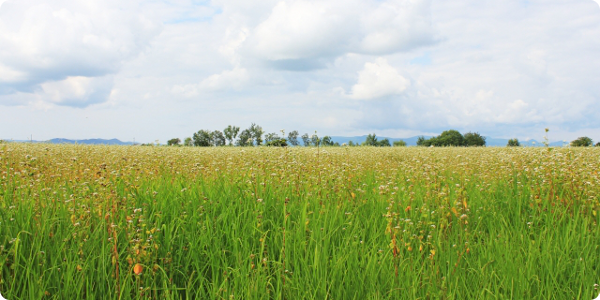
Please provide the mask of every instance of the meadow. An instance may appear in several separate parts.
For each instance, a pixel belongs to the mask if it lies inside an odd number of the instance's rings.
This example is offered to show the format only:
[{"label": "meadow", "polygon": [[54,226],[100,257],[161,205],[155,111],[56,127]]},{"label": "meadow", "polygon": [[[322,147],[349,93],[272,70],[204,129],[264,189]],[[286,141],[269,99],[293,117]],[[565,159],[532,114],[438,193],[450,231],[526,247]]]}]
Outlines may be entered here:
[{"label": "meadow", "polygon": [[0,147],[0,293],[8,299],[437,299],[591,299],[599,295],[600,271],[600,198],[600,148],[408,148],[336,147],[314,148],[221,147],[215,148],[57,145],[4,143]]}]

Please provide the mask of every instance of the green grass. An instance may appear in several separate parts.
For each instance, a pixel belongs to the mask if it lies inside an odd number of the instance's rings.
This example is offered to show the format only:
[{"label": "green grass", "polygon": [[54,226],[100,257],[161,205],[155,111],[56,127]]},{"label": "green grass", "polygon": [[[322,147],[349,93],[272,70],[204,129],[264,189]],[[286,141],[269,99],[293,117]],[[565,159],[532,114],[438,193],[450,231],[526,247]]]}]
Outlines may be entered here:
[{"label": "green grass", "polygon": [[[187,148],[29,145],[0,144],[0,292],[8,299],[592,299],[598,295],[593,286],[600,282],[599,178],[600,152],[596,149],[479,148],[391,148],[285,148]],[[143,273],[135,275],[134,265],[143,265]]]}]

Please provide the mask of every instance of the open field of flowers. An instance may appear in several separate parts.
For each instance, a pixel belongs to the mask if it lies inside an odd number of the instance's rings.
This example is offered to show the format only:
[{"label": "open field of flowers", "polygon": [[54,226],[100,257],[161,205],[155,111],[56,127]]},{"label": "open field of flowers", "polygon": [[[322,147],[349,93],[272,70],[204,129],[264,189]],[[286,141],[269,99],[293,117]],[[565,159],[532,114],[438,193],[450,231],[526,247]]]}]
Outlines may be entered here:
[{"label": "open field of flowers", "polygon": [[597,296],[600,279],[600,149],[559,148],[333,148],[147,147],[56,145],[5,143],[0,145],[0,291],[8,300],[27,299],[591,299]]}]

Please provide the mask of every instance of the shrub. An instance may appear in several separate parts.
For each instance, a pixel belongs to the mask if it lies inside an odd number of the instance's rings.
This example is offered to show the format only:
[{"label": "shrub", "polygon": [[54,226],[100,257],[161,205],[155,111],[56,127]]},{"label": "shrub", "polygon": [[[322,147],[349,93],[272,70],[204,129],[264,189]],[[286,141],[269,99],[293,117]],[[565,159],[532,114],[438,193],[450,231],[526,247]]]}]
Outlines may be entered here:
[{"label": "shrub", "polygon": [[464,135],[465,145],[468,146],[485,146],[486,144],[486,137],[482,136],[478,133],[477,132],[473,133],[469,132]]},{"label": "shrub", "polygon": [[394,141],[393,144],[394,147],[406,147],[407,145],[405,141],[401,140],[397,141]]},{"label": "shrub", "polygon": [[571,142],[571,146],[576,147],[587,147],[593,145],[593,142],[591,138],[587,137],[580,137],[575,140]]},{"label": "shrub", "polygon": [[520,145],[519,140],[516,138],[512,139],[509,139],[507,145],[507,147],[519,147]]}]

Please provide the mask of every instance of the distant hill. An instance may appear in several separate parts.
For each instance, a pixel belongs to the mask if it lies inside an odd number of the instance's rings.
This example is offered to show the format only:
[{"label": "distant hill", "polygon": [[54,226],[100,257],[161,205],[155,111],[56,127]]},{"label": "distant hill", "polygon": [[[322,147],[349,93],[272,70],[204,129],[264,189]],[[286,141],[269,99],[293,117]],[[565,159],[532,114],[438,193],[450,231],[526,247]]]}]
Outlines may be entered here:
[{"label": "distant hill", "polygon": [[45,141],[41,141],[33,140],[34,141],[26,140],[14,140],[13,142],[36,143],[40,143],[63,144],[77,144],[98,145],[134,145],[134,142],[123,142],[117,139],[112,139],[108,140],[104,139],[93,139],[73,140],[61,138],[56,138],[49,140]]},{"label": "distant hill", "polygon": [[[361,144],[366,140],[367,134],[362,136],[347,137],[341,136],[332,136],[332,141],[337,142],[341,145],[345,143],[346,144],[350,141],[356,144]],[[486,137],[486,146],[497,147],[503,147],[507,145],[509,139],[496,138],[490,137]],[[377,140],[381,140],[386,138],[393,144],[394,141],[404,140],[407,144],[407,146],[416,146],[416,143],[419,136],[415,136],[407,138],[397,138],[383,137],[377,136]],[[528,140],[526,141],[520,141],[521,146],[532,147],[540,147],[544,146],[543,142],[538,141],[534,140]],[[555,147],[559,147],[565,145],[561,140],[556,142],[551,142],[548,146]],[[431,136],[423,136],[427,139],[431,138]]]},{"label": "distant hill", "polygon": [[123,142],[117,139],[112,139],[108,140],[104,139],[92,139],[76,140],[72,140],[61,138],[55,138],[57,139],[53,139],[46,141],[47,143],[60,144],[78,144],[101,145],[132,145],[135,143],[131,142]]},{"label": "distant hill", "polygon": [[[348,144],[349,140],[356,144],[360,144],[364,142],[366,139],[367,135],[362,136],[347,137],[341,136],[333,136],[331,137],[333,142],[337,142],[341,145],[344,144]],[[383,137],[377,136],[377,139],[380,140],[387,138],[390,142],[392,145],[394,141],[404,140],[407,144],[407,146],[416,146],[416,143],[419,136],[416,136],[408,138],[397,138]],[[425,136],[426,139],[431,138],[431,136]]]}]

